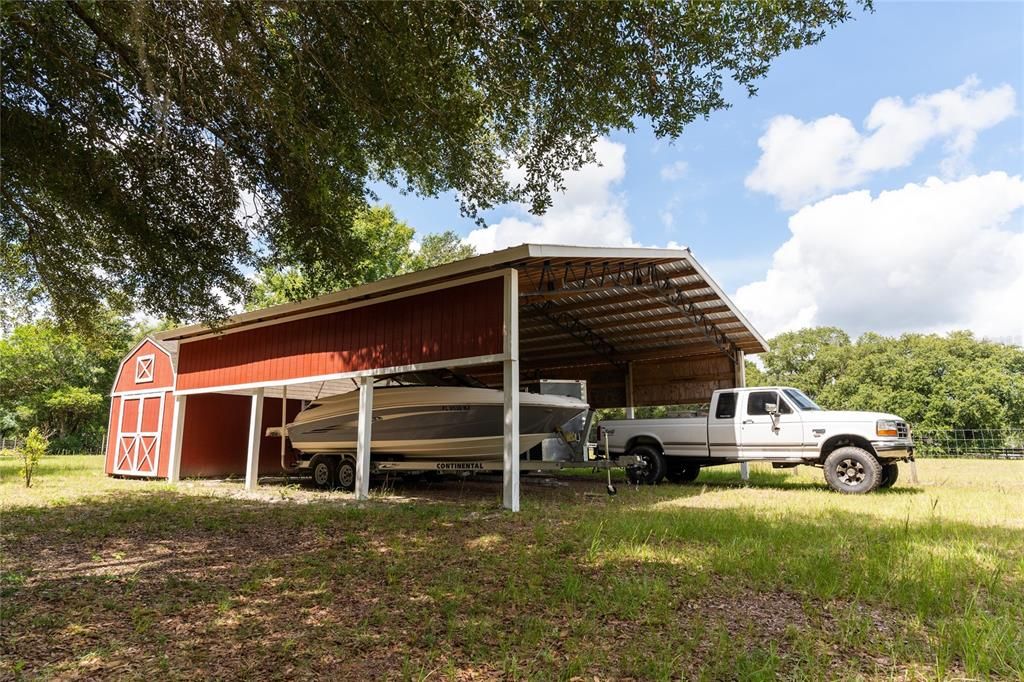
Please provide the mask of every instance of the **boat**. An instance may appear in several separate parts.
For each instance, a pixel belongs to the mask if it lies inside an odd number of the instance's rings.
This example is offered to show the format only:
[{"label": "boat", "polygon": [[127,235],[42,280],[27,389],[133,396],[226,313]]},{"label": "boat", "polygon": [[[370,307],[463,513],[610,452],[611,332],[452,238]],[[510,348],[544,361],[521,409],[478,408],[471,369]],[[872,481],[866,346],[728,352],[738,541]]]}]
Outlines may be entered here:
[{"label": "boat", "polygon": [[[501,460],[503,454],[504,410],[504,394],[501,390],[461,386],[391,386],[374,389],[371,437],[371,451],[375,459]],[[310,403],[284,430],[294,448],[308,454],[351,453],[356,450],[359,392],[355,391]],[[561,426],[589,409],[588,404],[580,399],[562,396],[520,393],[520,455],[555,434]]]}]

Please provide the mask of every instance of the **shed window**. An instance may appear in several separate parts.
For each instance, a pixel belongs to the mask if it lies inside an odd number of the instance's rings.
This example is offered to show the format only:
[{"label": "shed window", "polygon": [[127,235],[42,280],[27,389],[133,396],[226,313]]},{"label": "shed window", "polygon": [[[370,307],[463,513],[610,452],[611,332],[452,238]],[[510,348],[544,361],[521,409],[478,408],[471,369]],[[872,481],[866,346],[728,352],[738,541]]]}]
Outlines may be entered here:
[{"label": "shed window", "polygon": [[146,383],[154,381],[154,355],[151,354],[137,357],[135,367],[135,383]]}]

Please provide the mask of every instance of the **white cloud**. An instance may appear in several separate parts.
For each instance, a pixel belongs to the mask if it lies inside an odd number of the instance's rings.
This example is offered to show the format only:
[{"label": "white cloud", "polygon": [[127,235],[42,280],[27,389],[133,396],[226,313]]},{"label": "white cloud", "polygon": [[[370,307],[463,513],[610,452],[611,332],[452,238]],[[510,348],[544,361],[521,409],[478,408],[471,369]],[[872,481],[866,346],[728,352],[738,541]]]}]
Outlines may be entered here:
[{"label": "white cloud", "polygon": [[686,161],[679,160],[664,166],[660,169],[660,176],[662,180],[671,181],[678,180],[685,176],[688,170],[688,165]]},{"label": "white cloud", "polygon": [[886,333],[970,329],[983,336],[1003,337],[1024,335],[1024,179],[994,171],[952,182],[933,178],[873,197],[867,190],[838,195],[803,208],[789,219],[791,237],[774,254],[771,266],[764,279],[739,288],[734,300],[763,334],[770,335],[811,325],[837,325],[853,333],[871,330]]},{"label": "white cloud", "polygon": [[835,191],[853,187],[863,182],[874,172],[905,166],[932,140],[943,140],[946,156],[942,163],[942,172],[950,177],[966,169],[967,157],[973,149],[977,132],[993,126],[1015,114],[1016,93],[1009,84],[983,91],[977,78],[970,77],[959,87],[917,97],[908,105],[899,97],[882,98],[876,102],[864,122],[864,132],[858,131],[849,119],[835,114],[807,122],[788,115],[774,117],[758,143],[762,153],[757,166],[746,179],[747,188],[776,196],[784,207],[794,208]]},{"label": "white cloud", "polygon": [[518,206],[519,215],[507,217],[487,227],[473,230],[464,240],[476,247],[477,253],[484,253],[524,243],[541,243],[571,245],[624,246],[636,245],[631,236],[631,226],[626,214],[626,198],[615,189],[625,176],[625,145],[600,138],[594,147],[597,161],[565,176],[565,191],[554,196],[552,205],[543,216],[530,215],[524,206]]}]

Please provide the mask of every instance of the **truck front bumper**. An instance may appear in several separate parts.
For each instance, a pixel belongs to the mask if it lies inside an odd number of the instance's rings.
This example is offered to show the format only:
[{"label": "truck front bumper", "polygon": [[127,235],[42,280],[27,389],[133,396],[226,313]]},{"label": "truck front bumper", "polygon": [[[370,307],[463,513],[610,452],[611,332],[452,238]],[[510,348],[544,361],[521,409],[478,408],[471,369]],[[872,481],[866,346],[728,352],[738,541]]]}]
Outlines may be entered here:
[{"label": "truck front bumper", "polygon": [[872,446],[879,459],[895,459],[912,460],[914,452],[913,440],[908,439],[891,439],[871,441]]}]

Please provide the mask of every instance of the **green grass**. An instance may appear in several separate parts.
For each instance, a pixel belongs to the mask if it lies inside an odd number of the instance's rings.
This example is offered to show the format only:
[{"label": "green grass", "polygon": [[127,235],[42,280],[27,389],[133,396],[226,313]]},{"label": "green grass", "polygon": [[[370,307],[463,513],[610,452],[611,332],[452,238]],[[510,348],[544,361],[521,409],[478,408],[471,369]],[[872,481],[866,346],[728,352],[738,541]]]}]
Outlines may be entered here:
[{"label": "green grass", "polygon": [[165,484],[105,478],[99,457],[53,457],[43,461],[32,490],[23,489],[13,459],[0,459],[3,556],[0,586],[0,677],[55,678],[272,678],[531,679],[1024,678],[1024,462],[920,461],[921,485],[910,486],[906,469],[895,489],[864,497],[841,496],[824,489],[819,470],[753,468],[750,485],[742,485],[734,467],[705,471],[694,485],[635,489],[619,481],[619,495],[607,498],[600,478],[586,476],[545,484],[523,480],[523,513],[514,516],[498,509],[500,486],[491,480],[391,485],[364,504],[347,495],[274,484],[247,495],[238,482]]}]

